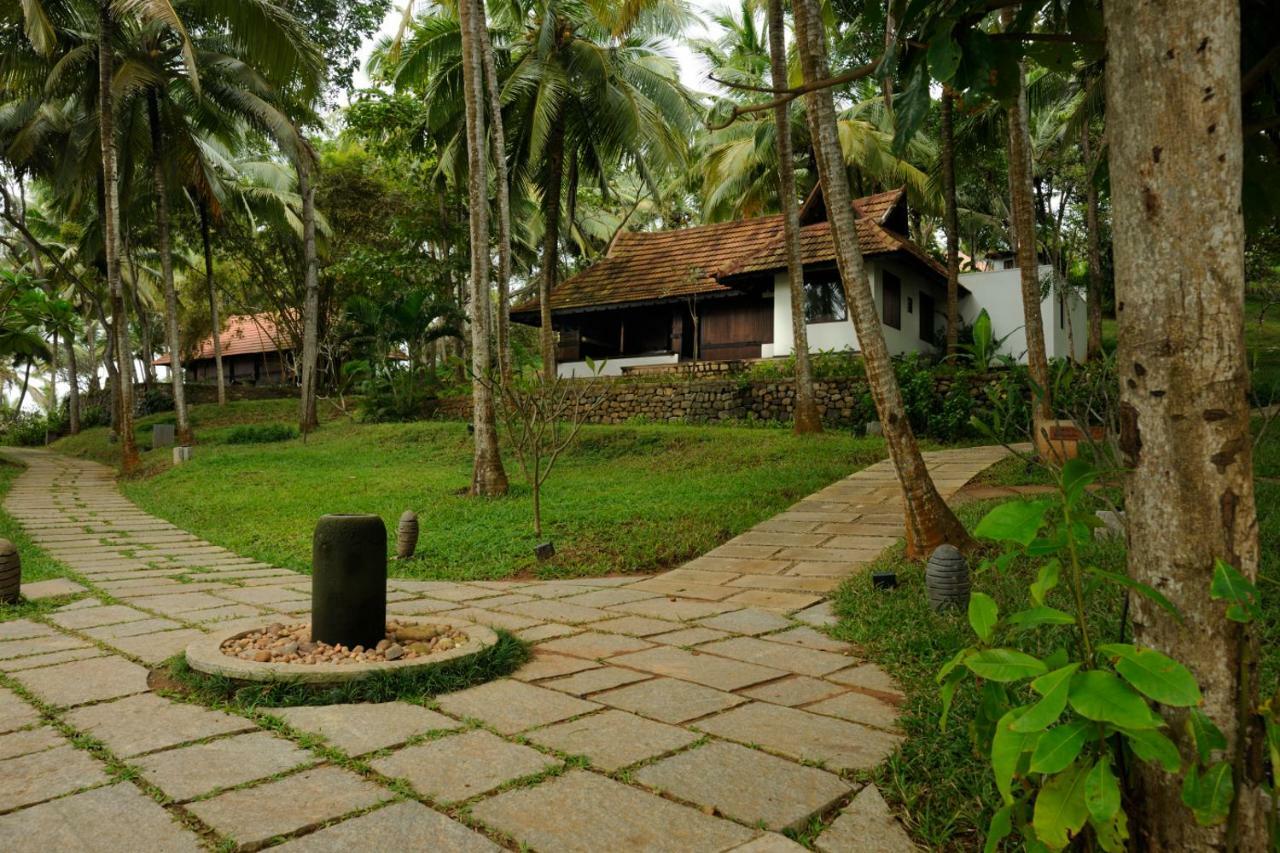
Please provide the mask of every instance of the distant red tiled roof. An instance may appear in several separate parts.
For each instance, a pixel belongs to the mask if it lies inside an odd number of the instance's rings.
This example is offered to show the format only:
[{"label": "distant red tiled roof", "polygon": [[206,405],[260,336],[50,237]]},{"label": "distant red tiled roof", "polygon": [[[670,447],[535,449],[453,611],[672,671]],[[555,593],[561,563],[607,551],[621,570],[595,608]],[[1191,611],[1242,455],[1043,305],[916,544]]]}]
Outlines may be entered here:
[{"label": "distant red tiled roof", "polygon": [[[733,291],[724,279],[785,268],[786,264],[780,213],[745,220],[657,232],[623,232],[605,257],[558,285],[551,294],[552,311],[559,311],[627,303],[660,301],[691,295]],[[945,269],[911,241],[891,231],[882,224],[905,198],[900,189],[854,200],[859,244],[864,256],[905,252],[945,276]],[[834,247],[827,222],[818,222],[801,228],[803,263],[820,263],[834,260]],[[537,311],[537,297],[516,304],[511,311],[519,313]],[[815,203],[812,196],[804,208],[811,209]]]},{"label": "distant red tiled roof", "polygon": [[[223,357],[248,354],[270,353],[293,350],[293,346],[279,329],[271,314],[263,313],[254,315],[232,315],[227,318],[225,327],[220,336]],[[184,361],[214,359],[213,337],[209,336],[201,341],[197,351],[184,356]],[[164,366],[170,364],[170,356],[166,353],[155,360],[154,364]]]}]

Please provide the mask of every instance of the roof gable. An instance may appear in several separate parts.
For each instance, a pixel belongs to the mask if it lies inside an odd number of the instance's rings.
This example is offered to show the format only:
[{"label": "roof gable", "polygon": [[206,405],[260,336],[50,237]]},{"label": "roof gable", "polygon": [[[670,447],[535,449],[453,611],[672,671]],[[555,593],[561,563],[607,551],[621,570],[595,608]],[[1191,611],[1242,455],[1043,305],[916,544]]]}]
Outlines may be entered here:
[{"label": "roof gable", "polygon": [[[272,353],[292,350],[293,346],[283,335],[272,315],[267,312],[253,315],[232,315],[227,317],[225,326],[220,335],[222,357],[251,354]],[[198,349],[183,358],[187,362],[214,358],[213,339],[211,335],[201,340]],[[164,366],[170,365],[170,356],[166,353],[155,360],[154,364]]]}]

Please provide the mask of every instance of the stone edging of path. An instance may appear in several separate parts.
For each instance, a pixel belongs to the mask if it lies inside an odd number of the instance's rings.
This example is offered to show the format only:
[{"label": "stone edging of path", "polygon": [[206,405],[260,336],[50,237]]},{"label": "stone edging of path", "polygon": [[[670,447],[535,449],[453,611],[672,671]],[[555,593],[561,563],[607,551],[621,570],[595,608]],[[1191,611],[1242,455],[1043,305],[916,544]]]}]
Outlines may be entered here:
[{"label": "stone edging of path", "polygon": [[[146,669],[201,636],[260,626],[265,618],[295,617],[309,610],[307,578],[220,549],[139,510],[118,494],[108,468],[47,453],[13,451],[27,465],[4,504],[39,545],[111,600],[84,598],[38,619],[0,624],[0,700],[0,773],[19,782],[0,794],[0,848],[46,848],[82,824],[96,827],[88,849],[130,849],[141,831],[165,850],[236,844],[246,851],[290,839],[289,849],[403,849],[425,833],[455,841],[457,849],[600,849],[628,837],[632,849],[799,850],[778,831],[806,826],[815,815],[835,819],[816,841],[819,850],[857,850],[873,839],[884,849],[908,849],[907,838],[872,787],[855,794],[854,774],[877,765],[898,746],[896,688],[881,670],[814,628],[834,621],[823,596],[901,535],[899,491],[889,463],[879,463],[833,484],[680,569],[653,577],[489,582],[391,581],[390,614],[455,618],[510,630],[535,645],[533,659],[512,677],[441,697],[429,708],[402,703],[270,710],[288,725],[283,734],[262,730],[257,720],[175,702],[147,690]],[[944,497],[1006,453],[1002,448],[974,448],[925,454]],[[137,782],[113,782],[99,760],[66,742],[66,733],[87,734],[104,744],[113,761],[136,768]],[[318,734],[335,753],[310,749]]]}]

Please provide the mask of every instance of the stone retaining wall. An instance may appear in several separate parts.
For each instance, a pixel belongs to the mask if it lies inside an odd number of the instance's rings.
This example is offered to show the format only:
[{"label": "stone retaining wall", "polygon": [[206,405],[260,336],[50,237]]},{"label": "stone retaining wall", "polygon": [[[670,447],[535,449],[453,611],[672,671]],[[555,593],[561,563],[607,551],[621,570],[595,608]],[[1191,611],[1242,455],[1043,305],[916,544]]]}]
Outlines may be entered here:
[{"label": "stone retaining wall", "polygon": [[[594,423],[618,424],[633,420],[674,423],[703,423],[744,421],[790,422],[793,418],[796,385],[792,379],[755,380],[744,377],[727,379],[643,380],[625,377],[606,380],[610,388],[609,396],[589,420]],[[814,385],[816,402],[825,424],[837,427],[859,427],[875,417],[866,380],[861,378],[817,380]],[[983,387],[996,379],[994,375],[957,377],[952,374],[933,377],[935,391],[945,396],[957,382],[966,382],[974,395],[981,395]],[[471,401],[468,396],[439,399],[434,416],[449,419],[471,419]]]}]

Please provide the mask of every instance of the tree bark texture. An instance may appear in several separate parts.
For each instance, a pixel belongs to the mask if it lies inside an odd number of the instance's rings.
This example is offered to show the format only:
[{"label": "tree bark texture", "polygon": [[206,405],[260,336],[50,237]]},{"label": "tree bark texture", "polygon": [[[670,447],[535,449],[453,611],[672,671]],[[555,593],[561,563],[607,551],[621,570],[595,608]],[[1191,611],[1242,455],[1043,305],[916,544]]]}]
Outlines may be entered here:
[{"label": "tree bark texture", "polygon": [[[902,488],[908,554],[923,557],[944,542],[966,549],[972,545],[969,535],[936,490],[908,421],[858,243],[851,194],[838,137],[834,101],[830,88],[807,93],[806,97],[812,125],[820,179],[848,308],[858,337],[869,384],[895,471]],[[825,35],[816,0],[794,0],[797,43],[805,79],[811,81],[829,77]]]},{"label": "tree bark texture", "polygon": [[127,317],[120,268],[120,232],[118,168],[112,85],[113,65],[112,43],[114,26],[109,0],[99,0],[98,103],[103,185],[103,236],[106,271],[112,310],[115,358],[117,363],[115,395],[119,411],[116,427],[120,439],[122,470],[130,474],[140,462],[134,429],[132,374]]},{"label": "tree bark texture", "polygon": [[225,378],[222,355],[220,314],[218,304],[213,268],[209,214],[207,205],[202,199],[199,206],[200,211],[201,231],[207,291],[209,300],[212,340],[217,378],[217,398],[219,407],[226,404]]},{"label": "tree bark texture", "polygon": [[556,360],[555,339],[550,302],[551,293],[558,282],[558,260],[564,154],[564,120],[562,116],[554,122],[546,146],[546,170],[543,194],[544,231],[542,252],[543,258],[543,273],[539,282],[540,328],[540,351],[543,364],[543,374],[549,383],[556,377]]},{"label": "tree bark texture", "polygon": [[953,357],[958,353],[959,316],[958,312],[959,240],[959,226],[955,171],[954,99],[951,93],[944,88],[941,104],[941,166],[945,211],[946,252],[947,268],[946,325],[946,354]]},{"label": "tree bark texture", "polygon": [[484,71],[490,121],[489,133],[495,170],[495,211],[498,218],[498,250],[496,332],[497,355],[500,375],[504,383],[511,381],[513,371],[510,332],[510,280],[512,264],[511,255],[511,230],[508,170],[506,156],[505,132],[495,60],[487,25],[481,25],[478,29]]},{"label": "tree bark texture", "polygon": [[[1120,445],[1130,469],[1125,481],[1129,575],[1162,591],[1182,613],[1183,625],[1139,596],[1133,602],[1134,639],[1184,662],[1197,677],[1204,697],[1203,709],[1226,734],[1237,795],[1227,826],[1201,827],[1180,801],[1180,780],[1146,764],[1138,764],[1139,805],[1133,832],[1139,850],[1264,850],[1267,842],[1262,800],[1261,734],[1256,716],[1256,650],[1243,626],[1224,618],[1224,605],[1208,597],[1215,559],[1225,560],[1251,579],[1257,579],[1259,554],[1252,471],[1244,319],[1240,41],[1240,6],[1231,0],[1168,0],[1162,3],[1108,3],[1107,123],[1113,208],[1121,436]],[[1165,708],[1168,731],[1188,758],[1193,753],[1181,714]]]},{"label": "tree bark texture", "polygon": [[299,416],[300,432],[309,432],[318,425],[316,401],[319,334],[319,297],[318,264],[316,253],[314,193],[309,164],[299,162],[295,164],[302,203],[304,264],[304,297],[300,411]]},{"label": "tree bark texture", "polygon": [[163,143],[163,131],[160,124],[158,98],[155,91],[150,90],[147,99],[148,116],[151,129],[153,179],[155,185],[157,229],[157,248],[160,254],[165,303],[166,341],[170,356],[170,369],[177,426],[178,444],[192,444],[192,436],[185,396],[185,385],[181,359],[177,294],[174,282],[170,230],[170,215],[167,191],[168,183],[162,159]]},{"label": "tree bark texture", "polygon": [[1102,357],[1102,265],[1099,226],[1099,199],[1095,181],[1096,165],[1093,160],[1090,128],[1086,125],[1082,138],[1082,152],[1085,163],[1086,208],[1085,212],[1088,274],[1086,298],[1087,306],[1087,335],[1086,360],[1092,361]]},{"label": "tree bark texture", "polygon": [[[1041,389],[1033,414],[1033,430],[1038,439],[1043,422],[1051,418],[1051,405],[1048,398],[1049,376],[1041,307],[1031,147],[1029,132],[1025,70],[1020,66],[1017,98],[1007,110],[1007,127],[1012,224],[1016,239],[1015,250],[1020,273],[1028,367],[1031,380]],[[1015,10],[1006,8],[1001,13],[1005,28],[1011,27]]]},{"label": "tree bark texture", "polygon": [[473,422],[475,449],[471,494],[479,496],[495,496],[505,494],[508,488],[508,480],[502,464],[497,438],[495,413],[491,382],[492,352],[489,330],[489,236],[484,107],[484,65],[479,43],[478,28],[485,26],[484,7],[476,0],[463,0],[459,4],[462,44],[464,95],[467,135],[470,250],[470,301]]},{"label": "tree bark texture", "polygon": [[[793,331],[796,388],[794,427],[796,433],[814,433],[822,431],[822,423],[814,395],[812,372],[807,336],[804,281],[792,143],[788,103],[781,103],[774,108],[779,169],[779,192],[787,251],[787,263]],[[769,0],[768,15],[771,79],[774,89],[787,87],[787,68],[782,0]]]},{"label": "tree bark texture", "polygon": [[65,339],[68,362],[68,400],[69,428],[70,434],[75,435],[80,432],[80,401],[78,368],[74,335],[68,334]]}]

